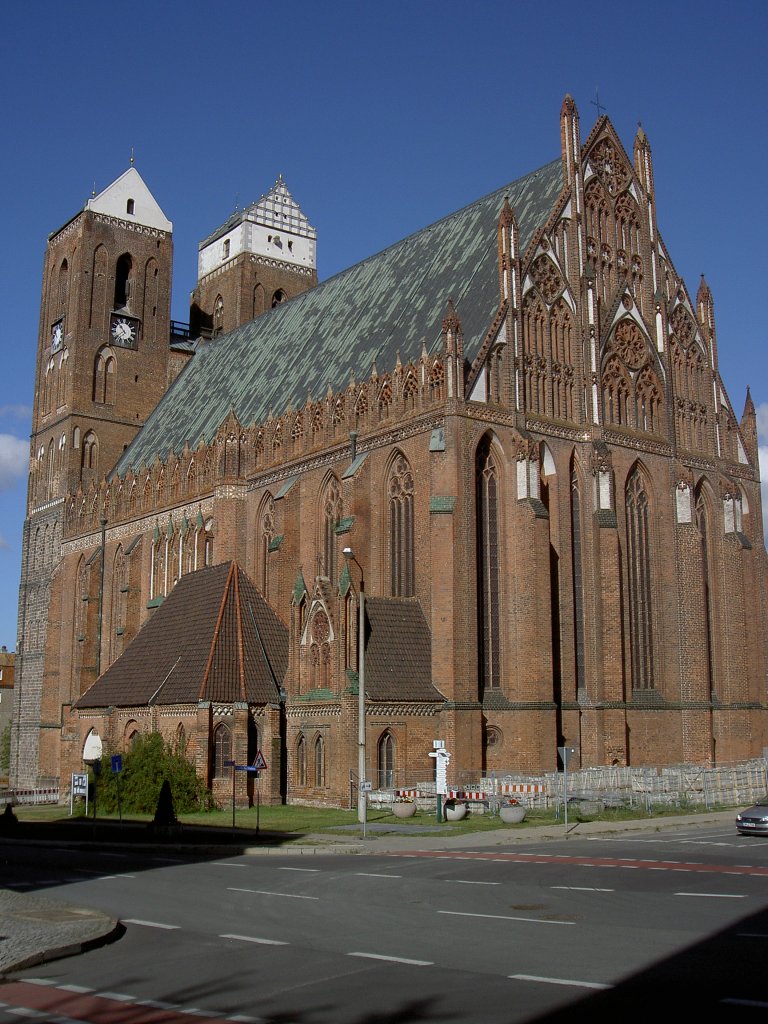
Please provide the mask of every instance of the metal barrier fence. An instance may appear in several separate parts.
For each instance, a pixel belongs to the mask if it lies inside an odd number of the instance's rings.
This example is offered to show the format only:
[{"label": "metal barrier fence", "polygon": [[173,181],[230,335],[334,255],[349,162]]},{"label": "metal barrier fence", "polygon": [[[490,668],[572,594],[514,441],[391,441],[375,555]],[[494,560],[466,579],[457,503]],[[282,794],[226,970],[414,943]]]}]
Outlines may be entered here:
[{"label": "metal barrier fence", "polygon": [[0,791],[0,807],[8,804],[17,805],[57,804],[59,800],[59,785],[49,787],[22,789],[9,789]]},{"label": "metal barrier fence", "polygon": [[[711,768],[698,765],[646,767],[607,766],[569,771],[567,775],[567,800],[592,804],[594,810],[610,807],[638,807],[649,811],[655,807],[684,808],[688,806],[735,806],[749,803],[768,792],[768,763],[761,759]],[[562,771],[532,775],[512,772],[487,776],[455,769],[449,773],[447,797],[463,800],[473,805],[494,808],[506,797],[532,808],[559,808],[563,803],[566,777]],[[402,773],[393,773],[388,786],[381,786],[370,794],[372,806],[385,806],[397,799],[408,798],[426,806],[433,806],[435,798],[435,781],[409,777]]]}]

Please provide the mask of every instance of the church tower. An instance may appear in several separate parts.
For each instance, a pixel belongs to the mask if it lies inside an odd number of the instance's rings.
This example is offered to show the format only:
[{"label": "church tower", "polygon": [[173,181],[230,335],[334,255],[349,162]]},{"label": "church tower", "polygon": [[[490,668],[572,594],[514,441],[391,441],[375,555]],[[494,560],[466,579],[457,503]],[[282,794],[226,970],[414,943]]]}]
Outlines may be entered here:
[{"label": "church tower", "polygon": [[96,485],[117,461],[167,389],[169,382],[170,301],[172,269],[172,226],[133,165],[103,191],[91,198],[82,210],[49,237],[45,252],[30,454],[27,516],[24,528],[17,651],[16,709],[12,739],[12,774],[16,785],[35,785],[47,776],[58,776],[58,767],[39,747],[47,726],[61,724],[46,721],[44,690],[57,682],[43,677],[46,645],[55,644],[56,609],[49,608],[52,582],[60,559],[65,496]]},{"label": "church tower", "polygon": [[281,176],[266,195],[246,209],[234,212],[227,221],[199,245],[198,282],[191,299],[190,328],[192,337],[213,337],[231,331],[277,305],[317,284],[316,257],[316,232],[293,198]]}]

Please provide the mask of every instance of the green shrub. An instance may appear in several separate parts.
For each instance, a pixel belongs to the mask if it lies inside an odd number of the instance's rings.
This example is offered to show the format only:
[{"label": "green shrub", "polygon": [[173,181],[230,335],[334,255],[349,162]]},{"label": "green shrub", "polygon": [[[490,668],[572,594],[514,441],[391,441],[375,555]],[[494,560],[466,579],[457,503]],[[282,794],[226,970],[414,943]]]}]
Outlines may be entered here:
[{"label": "green shrub", "polygon": [[0,773],[5,774],[9,771],[10,765],[11,724],[8,722],[0,737]]},{"label": "green shrub", "polygon": [[[165,741],[158,732],[137,738],[129,750],[123,754],[123,768],[119,780],[121,809],[127,813],[155,814],[162,783],[168,779],[177,813],[185,813],[210,809],[213,805],[210,793],[196,774],[194,767],[181,752]],[[97,798],[99,809],[106,813],[115,813],[118,809],[118,775],[111,770],[111,754],[105,754],[101,761],[100,774],[97,780]]]}]

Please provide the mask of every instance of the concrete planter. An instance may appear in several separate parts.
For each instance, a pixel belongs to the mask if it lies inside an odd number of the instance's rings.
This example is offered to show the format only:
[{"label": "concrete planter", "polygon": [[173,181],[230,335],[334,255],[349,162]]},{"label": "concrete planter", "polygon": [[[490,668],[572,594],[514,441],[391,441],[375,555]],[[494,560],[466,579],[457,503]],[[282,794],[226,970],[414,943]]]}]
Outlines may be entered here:
[{"label": "concrete planter", "polygon": [[526,808],[521,805],[512,805],[506,806],[502,805],[499,810],[500,817],[503,822],[507,824],[516,824],[520,823],[525,819],[526,813]]},{"label": "concrete planter", "polygon": [[444,808],[445,817],[446,821],[459,821],[464,819],[467,814],[467,804],[460,802],[447,802]]},{"label": "concrete planter", "polygon": [[409,818],[415,815],[416,809],[416,802],[396,802],[392,804],[392,813],[399,818]]}]

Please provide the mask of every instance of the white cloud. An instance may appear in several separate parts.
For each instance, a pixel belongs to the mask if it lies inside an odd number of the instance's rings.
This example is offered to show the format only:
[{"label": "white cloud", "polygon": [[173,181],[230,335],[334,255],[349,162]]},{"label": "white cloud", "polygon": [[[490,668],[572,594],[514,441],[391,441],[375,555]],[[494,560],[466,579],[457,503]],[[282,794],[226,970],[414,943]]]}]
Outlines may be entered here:
[{"label": "white cloud", "polygon": [[[768,444],[759,445],[758,453],[761,481],[761,492],[763,517],[764,537],[768,538]],[[763,404],[761,407],[768,415],[768,405]],[[768,434],[761,434],[761,438],[768,441]]]},{"label": "white cloud", "polygon": [[[757,430],[759,440],[768,443],[768,403],[762,402],[756,408]],[[763,464],[768,474],[768,462],[763,462]]]},{"label": "white cloud", "polygon": [[0,433],[0,491],[9,489],[15,484],[16,480],[26,475],[29,456],[29,445],[27,441],[18,438],[10,434]]},{"label": "white cloud", "polygon": [[22,404],[7,404],[0,406],[0,417],[10,417],[18,419],[27,419],[31,417],[32,409],[30,406]]}]

